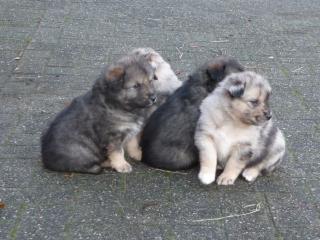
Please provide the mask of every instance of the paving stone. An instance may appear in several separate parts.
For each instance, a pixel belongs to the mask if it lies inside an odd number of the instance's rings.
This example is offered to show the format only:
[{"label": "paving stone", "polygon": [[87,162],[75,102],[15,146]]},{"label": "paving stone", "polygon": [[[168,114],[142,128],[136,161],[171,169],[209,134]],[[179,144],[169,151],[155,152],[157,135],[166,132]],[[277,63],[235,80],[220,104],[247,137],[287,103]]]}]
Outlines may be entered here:
[{"label": "paving stone", "polygon": [[[320,72],[319,21],[319,0],[291,1],[200,1],[187,0],[182,2],[167,0],[149,2],[145,0],[125,1],[69,0],[50,1],[12,0],[0,0],[0,161],[1,165],[0,184],[0,202],[5,203],[5,207],[0,209],[0,239],[319,239],[320,215],[319,178],[320,112],[318,92],[318,77]],[[133,167],[132,174],[119,174],[109,169],[99,175],[69,174],[53,172],[43,168],[40,153],[40,137],[54,116],[75,97],[87,91],[101,72],[102,67],[115,61],[135,47],[151,47],[159,51],[183,81],[198,66],[210,58],[222,54],[234,56],[249,70],[256,71],[266,76],[273,86],[272,106],[276,122],[287,138],[287,154],[281,166],[268,176],[261,176],[252,184],[239,177],[233,186],[202,185],[197,178],[198,167],[188,171],[168,172],[150,168],[140,163],[130,161]]]}]

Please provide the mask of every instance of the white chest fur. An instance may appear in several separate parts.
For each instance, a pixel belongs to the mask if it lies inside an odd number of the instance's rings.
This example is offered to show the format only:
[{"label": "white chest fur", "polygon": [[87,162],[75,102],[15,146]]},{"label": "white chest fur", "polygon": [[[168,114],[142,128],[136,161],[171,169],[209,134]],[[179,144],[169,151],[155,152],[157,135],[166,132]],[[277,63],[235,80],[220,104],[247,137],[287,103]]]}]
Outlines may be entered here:
[{"label": "white chest fur", "polygon": [[258,137],[257,131],[252,131],[255,126],[244,128],[236,128],[230,123],[231,124],[226,124],[219,128],[213,129],[211,132],[212,135],[215,143],[218,156],[218,162],[223,163],[225,163],[233,148],[242,144],[252,143],[257,142]]}]

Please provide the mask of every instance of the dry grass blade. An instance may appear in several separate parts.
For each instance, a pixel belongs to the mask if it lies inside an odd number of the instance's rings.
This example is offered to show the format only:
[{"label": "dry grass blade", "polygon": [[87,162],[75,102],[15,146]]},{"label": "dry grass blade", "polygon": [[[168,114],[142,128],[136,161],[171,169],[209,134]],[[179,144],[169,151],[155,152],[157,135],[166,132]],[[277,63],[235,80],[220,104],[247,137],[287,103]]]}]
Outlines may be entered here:
[{"label": "dry grass blade", "polygon": [[237,217],[244,216],[248,215],[253,214],[260,211],[261,209],[261,204],[262,206],[261,202],[260,202],[255,205],[247,205],[246,207],[252,206],[256,206],[254,207],[256,208],[248,212],[240,214],[233,214],[226,216],[214,218],[202,219],[194,220],[191,222],[200,222],[215,221],[231,218]]},{"label": "dry grass blade", "polygon": [[189,173],[185,172],[173,171],[166,170],[155,168],[152,169],[154,170],[168,173],[177,174],[186,175]]}]

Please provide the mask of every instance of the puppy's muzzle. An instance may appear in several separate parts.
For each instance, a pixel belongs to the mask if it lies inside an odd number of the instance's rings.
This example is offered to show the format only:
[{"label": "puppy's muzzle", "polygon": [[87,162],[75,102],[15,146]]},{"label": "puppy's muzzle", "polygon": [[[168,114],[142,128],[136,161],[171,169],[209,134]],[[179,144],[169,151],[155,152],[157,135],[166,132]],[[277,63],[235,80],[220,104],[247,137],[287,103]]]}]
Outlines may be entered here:
[{"label": "puppy's muzzle", "polygon": [[272,112],[268,110],[269,111],[265,111],[264,114],[266,119],[269,120],[272,118]]},{"label": "puppy's muzzle", "polygon": [[149,96],[149,100],[153,103],[155,103],[157,100],[157,96],[154,94],[153,94]]}]

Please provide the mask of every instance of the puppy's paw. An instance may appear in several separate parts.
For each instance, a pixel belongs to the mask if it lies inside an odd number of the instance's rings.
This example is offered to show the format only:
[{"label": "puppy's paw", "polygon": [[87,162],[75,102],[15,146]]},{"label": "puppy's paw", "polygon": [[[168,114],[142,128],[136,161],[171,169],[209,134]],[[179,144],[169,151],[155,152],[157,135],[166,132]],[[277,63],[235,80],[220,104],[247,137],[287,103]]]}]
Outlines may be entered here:
[{"label": "puppy's paw", "polygon": [[130,164],[126,162],[122,162],[124,163],[117,165],[119,166],[114,167],[114,168],[117,172],[124,173],[130,173],[132,170],[132,168]]},{"label": "puppy's paw", "polygon": [[130,158],[131,158],[137,161],[141,161],[142,157],[142,152],[140,148],[138,149],[136,149],[133,151],[128,152]]},{"label": "puppy's paw", "polygon": [[242,176],[246,179],[245,180],[249,182],[253,182],[258,176],[259,175],[259,171],[256,169],[250,168],[252,169],[248,168],[250,169],[246,169],[242,172]]},{"label": "puppy's paw", "polygon": [[130,164],[125,161],[120,161],[122,162],[115,162],[117,163],[111,162],[111,167],[117,171],[117,172],[124,173],[128,173],[132,171],[132,168]]},{"label": "puppy's paw", "polygon": [[215,179],[215,174],[209,172],[201,171],[200,171],[198,175],[199,180],[204,184],[207,185],[213,183]]},{"label": "puppy's paw", "polygon": [[233,185],[236,179],[237,178],[234,178],[230,176],[229,176],[226,174],[222,173],[217,179],[217,184],[220,185]]}]

